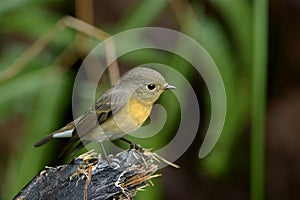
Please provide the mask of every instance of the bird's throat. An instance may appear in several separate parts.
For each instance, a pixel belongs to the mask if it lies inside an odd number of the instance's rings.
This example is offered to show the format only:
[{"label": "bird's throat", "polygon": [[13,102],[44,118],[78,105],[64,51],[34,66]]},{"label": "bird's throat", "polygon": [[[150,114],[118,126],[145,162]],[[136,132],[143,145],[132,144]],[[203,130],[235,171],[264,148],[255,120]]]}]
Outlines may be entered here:
[{"label": "bird's throat", "polygon": [[133,98],[130,98],[129,105],[129,112],[130,116],[138,125],[142,125],[146,120],[150,114],[152,106],[153,105],[146,105]]}]

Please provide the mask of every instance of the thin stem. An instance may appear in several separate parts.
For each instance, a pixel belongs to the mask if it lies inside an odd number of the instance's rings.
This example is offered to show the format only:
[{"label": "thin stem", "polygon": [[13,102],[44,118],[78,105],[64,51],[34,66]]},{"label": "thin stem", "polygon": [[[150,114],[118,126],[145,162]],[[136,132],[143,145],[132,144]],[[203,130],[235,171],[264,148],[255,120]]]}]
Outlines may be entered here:
[{"label": "thin stem", "polygon": [[267,54],[267,0],[255,0],[253,6],[253,25],[254,31],[253,38],[254,50],[253,54],[254,58],[253,66],[252,95],[252,120],[251,143],[251,179],[250,192],[252,200],[260,200],[264,199],[265,171],[264,172],[265,164],[265,144],[264,146],[265,138],[265,121],[266,99],[266,86]]}]

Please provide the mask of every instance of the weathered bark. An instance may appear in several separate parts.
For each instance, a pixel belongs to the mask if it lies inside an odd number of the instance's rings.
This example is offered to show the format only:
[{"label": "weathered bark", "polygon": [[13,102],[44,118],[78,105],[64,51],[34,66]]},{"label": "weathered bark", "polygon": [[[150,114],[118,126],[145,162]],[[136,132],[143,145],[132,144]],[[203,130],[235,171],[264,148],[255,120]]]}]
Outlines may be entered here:
[{"label": "weathered bark", "polygon": [[147,186],[151,178],[159,176],[160,175],[153,175],[156,171],[158,167],[152,162],[155,155],[147,151],[142,153],[134,149],[132,149],[127,151],[127,150],[110,157],[110,164],[104,159],[92,152],[87,153],[80,156],[68,164],[56,167],[49,167],[45,170],[42,171],[29,183],[22,190],[14,199],[26,199],[31,200],[40,199],[38,200],[47,199],[115,199],[131,199],[136,193],[137,189]]}]

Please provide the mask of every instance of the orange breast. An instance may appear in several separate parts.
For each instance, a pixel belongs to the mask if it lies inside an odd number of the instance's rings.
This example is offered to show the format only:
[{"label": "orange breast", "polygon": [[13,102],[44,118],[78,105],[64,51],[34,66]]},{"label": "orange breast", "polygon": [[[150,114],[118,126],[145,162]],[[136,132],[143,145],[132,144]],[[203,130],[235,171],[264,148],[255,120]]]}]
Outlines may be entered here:
[{"label": "orange breast", "polygon": [[129,113],[131,117],[138,125],[142,125],[145,121],[149,115],[151,111],[152,105],[145,105],[132,98],[131,98],[129,102]]}]

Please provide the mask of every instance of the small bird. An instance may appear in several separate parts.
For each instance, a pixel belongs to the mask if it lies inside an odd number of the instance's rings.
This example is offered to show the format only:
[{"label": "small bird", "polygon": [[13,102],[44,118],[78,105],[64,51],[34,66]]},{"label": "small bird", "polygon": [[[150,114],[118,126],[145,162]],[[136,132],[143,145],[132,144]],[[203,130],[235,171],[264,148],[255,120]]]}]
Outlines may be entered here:
[{"label": "small bird", "polygon": [[163,92],[170,89],[175,89],[175,87],[168,84],[163,76],[158,72],[152,69],[144,67],[136,67],[124,74],[116,84],[116,85],[106,91],[96,100],[95,104],[88,109],[84,114],[60,129],[48,135],[33,145],[35,147],[39,147],[54,138],[70,138],[63,151],[79,141],[80,141],[75,147],[72,152],[74,153],[86,145],[92,142],[99,142],[106,157],[107,157],[102,145],[103,140],[112,140],[121,139],[133,145],[134,144],[122,137],[127,134],[131,133],[138,129],[146,120],[149,116],[153,105]]}]

